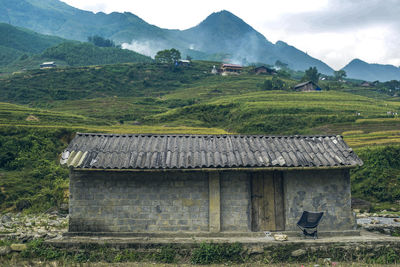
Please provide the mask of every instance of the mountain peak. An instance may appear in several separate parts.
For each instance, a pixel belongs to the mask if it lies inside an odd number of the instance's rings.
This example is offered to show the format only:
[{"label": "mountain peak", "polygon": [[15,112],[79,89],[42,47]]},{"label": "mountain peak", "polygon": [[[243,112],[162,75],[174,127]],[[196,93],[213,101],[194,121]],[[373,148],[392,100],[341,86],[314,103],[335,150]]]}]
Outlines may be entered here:
[{"label": "mountain peak", "polygon": [[348,77],[364,80],[373,81],[378,80],[383,81],[396,80],[400,80],[400,69],[392,65],[370,64],[366,62],[359,59],[354,59],[350,62],[342,69],[346,71]]},{"label": "mountain peak", "polygon": [[368,63],[357,58],[356,58],[352,60],[348,63],[348,65],[355,64],[368,64]]},{"label": "mountain peak", "polygon": [[229,11],[227,10],[220,10],[222,11],[214,12],[208,16],[208,18],[213,17],[229,17],[239,19],[238,17]]},{"label": "mountain peak", "polygon": [[249,31],[254,30],[253,28],[246,23],[241,19],[232,13],[226,10],[222,10],[222,11],[212,13],[196,27],[218,27],[218,28],[222,27],[224,28],[229,27],[233,27],[237,30],[241,30]]}]

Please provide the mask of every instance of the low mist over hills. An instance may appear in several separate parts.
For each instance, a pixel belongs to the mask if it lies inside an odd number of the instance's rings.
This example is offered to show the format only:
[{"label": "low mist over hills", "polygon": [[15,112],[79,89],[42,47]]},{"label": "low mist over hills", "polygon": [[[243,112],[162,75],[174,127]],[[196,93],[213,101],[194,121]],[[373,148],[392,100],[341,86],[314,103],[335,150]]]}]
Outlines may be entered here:
[{"label": "low mist over hills", "polygon": [[255,30],[241,19],[227,11],[221,11],[210,15],[202,22],[198,25],[187,30],[179,32],[180,37],[184,39],[192,48],[209,53],[220,53],[223,51],[228,54],[226,58],[228,61],[241,64],[259,62],[273,64],[278,60],[288,64],[289,68],[296,70],[304,70],[312,66],[316,66],[320,72],[327,74],[332,74],[334,70],[321,61],[311,57],[292,46],[280,41],[274,44],[269,41],[261,34]]},{"label": "low mist over hills", "polygon": [[77,9],[57,0],[26,0],[16,1],[0,0],[0,21],[27,28],[43,33],[55,35],[69,39],[85,41],[88,36],[97,35],[112,39],[126,48],[132,49],[140,53],[153,56],[159,50],[174,47],[182,51],[184,55],[189,55],[194,58],[205,59],[221,59],[242,64],[256,62],[274,64],[276,60],[280,60],[297,70],[303,70],[315,65],[322,73],[332,74],[333,70],[324,63],[311,57],[299,50],[284,43],[273,44],[238,17],[227,11],[223,11],[212,14],[197,26],[183,31],[162,29],[147,23],[135,15],[127,12],[106,14],[102,13],[94,13]]},{"label": "low mist over hills", "polygon": [[[333,69],[320,60],[312,57],[293,46],[281,41],[274,44],[241,19],[228,11],[217,12],[210,15],[203,21],[196,26],[186,30],[172,30],[160,28],[146,22],[134,14],[127,12],[122,13],[114,12],[109,14],[84,11],[70,6],[58,0],[22,0],[16,1],[0,0],[0,21],[16,26],[25,27],[43,34],[49,34],[59,36],[71,40],[86,41],[88,36],[98,35],[112,40],[126,48],[148,56],[154,56],[157,51],[174,47],[180,50],[183,56],[189,56],[195,59],[214,60],[240,64],[261,63],[273,65],[277,60],[287,64],[289,68],[296,70],[303,70],[316,66],[321,73],[332,75]],[[385,81],[395,79],[400,79],[399,68],[389,65],[369,64],[355,59],[344,68],[349,78]],[[7,54],[12,54],[10,48]]]}]

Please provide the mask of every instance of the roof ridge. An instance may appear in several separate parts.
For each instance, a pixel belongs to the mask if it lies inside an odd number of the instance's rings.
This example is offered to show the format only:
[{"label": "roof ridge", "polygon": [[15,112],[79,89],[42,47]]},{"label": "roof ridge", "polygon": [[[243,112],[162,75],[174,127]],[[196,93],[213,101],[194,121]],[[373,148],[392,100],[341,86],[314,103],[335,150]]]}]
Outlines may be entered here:
[{"label": "roof ridge", "polygon": [[189,136],[198,137],[228,137],[226,136],[235,137],[259,137],[264,138],[262,137],[269,138],[323,138],[329,137],[327,138],[338,137],[343,138],[343,135],[333,135],[335,134],[329,135],[262,135],[240,134],[182,134],[176,133],[178,134],[171,133],[167,134],[147,133],[85,133],[77,132],[76,134],[79,136],[160,136],[164,137],[171,136],[180,136],[191,137]]}]

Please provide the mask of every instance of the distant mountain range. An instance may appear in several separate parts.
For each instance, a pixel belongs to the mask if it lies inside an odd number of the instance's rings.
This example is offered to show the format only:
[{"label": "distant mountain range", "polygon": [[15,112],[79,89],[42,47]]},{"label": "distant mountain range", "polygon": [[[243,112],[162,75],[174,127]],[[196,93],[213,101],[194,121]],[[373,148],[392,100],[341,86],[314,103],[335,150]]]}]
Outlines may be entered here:
[{"label": "distant mountain range", "polygon": [[[88,36],[99,35],[113,40],[124,47],[146,55],[153,55],[159,50],[173,47],[179,49],[184,56],[188,55],[195,59],[219,60],[234,63],[244,64],[253,63],[264,63],[273,65],[277,60],[287,64],[289,68],[296,70],[303,70],[315,66],[321,73],[332,75],[334,70],[323,62],[282,41],[273,44],[244,21],[228,11],[223,11],[212,14],[195,27],[183,31],[163,29],[147,23],[137,16],[129,12],[121,13],[114,12],[110,14],[89,12],[77,9],[57,0],[20,0],[16,1],[0,0],[0,21],[14,25],[31,29],[40,33],[54,35],[73,40],[86,41]],[[383,65],[375,64],[355,64],[351,63],[345,67],[348,77],[366,80],[379,80],[383,81],[395,79],[400,80],[400,72],[398,68],[390,66],[391,72],[380,71]],[[369,75],[360,77],[364,73]]]},{"label": "distant mountain range", "polygon": [[392,65],[372,64],[367,63],[359,59],[354,59],[342,69],[346,71],[348,77],[364,80],[371,81],[379,80],[382,81],[396,80],[400,80],[400,68]]}]

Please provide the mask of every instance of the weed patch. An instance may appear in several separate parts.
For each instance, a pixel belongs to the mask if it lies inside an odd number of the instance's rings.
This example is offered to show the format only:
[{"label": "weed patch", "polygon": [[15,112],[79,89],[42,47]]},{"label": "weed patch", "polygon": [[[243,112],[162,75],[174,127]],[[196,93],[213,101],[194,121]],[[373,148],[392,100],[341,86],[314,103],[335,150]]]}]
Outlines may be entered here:
[{"label": "weed patch", "polygon": [[242,263],[243,259],[242,255],[243,249],[242,245],[238,243],[232,244],[220,244],[206,243],[202,243],[199,248],[193,250],[191,259],[191,263],[196,264],[202,264],[202,265],[228,262],[231,263]]}]

